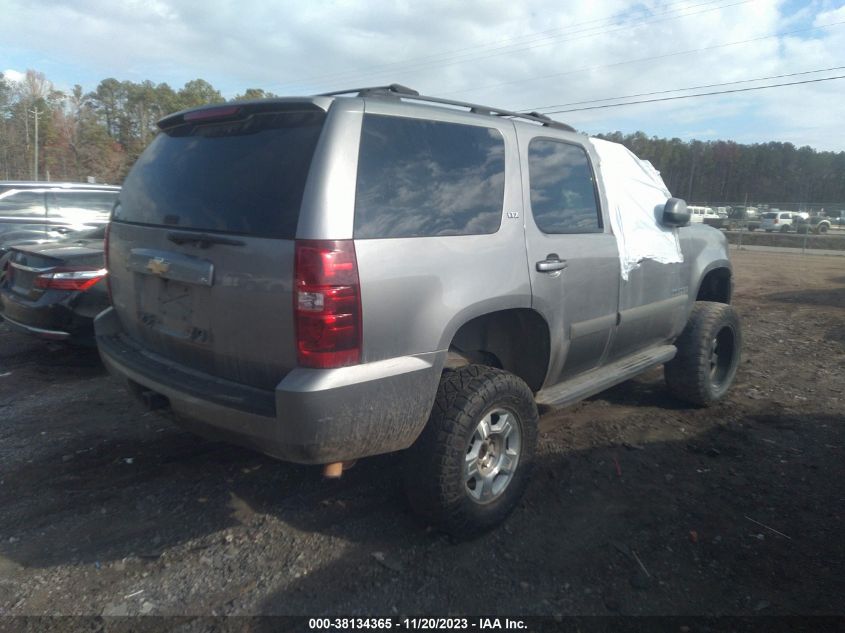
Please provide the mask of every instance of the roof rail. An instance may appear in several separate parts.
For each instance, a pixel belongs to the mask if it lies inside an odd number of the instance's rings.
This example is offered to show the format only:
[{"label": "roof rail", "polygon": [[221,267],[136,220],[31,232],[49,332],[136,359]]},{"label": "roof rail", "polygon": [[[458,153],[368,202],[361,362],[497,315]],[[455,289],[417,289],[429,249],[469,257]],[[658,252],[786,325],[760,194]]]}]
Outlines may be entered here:
[{"label": "roof rail", "polygon": [[387,96],[401,99],[466,108],[473,113],[514,118],[532,121],[547,127],[575,132],[574,128],[564,123],[556,121],[545,115],[535,112],[528,113],[511,111],[493,107],[442,98],[420,95],[418,91],[399,84],[392,84],[385,86],[367,87],[323,93],[319,96],[336,96],[354,93],[359,97],[376,96]]},{"label": "roof rail", "polygon": [[395,84],[385,85],[387,86],[366,87],[322,93],[318,96],[336,96],[346,94],[357,93],[357,96],[380,95],[396,95],[419,96],[419,92],[400,84]]}]

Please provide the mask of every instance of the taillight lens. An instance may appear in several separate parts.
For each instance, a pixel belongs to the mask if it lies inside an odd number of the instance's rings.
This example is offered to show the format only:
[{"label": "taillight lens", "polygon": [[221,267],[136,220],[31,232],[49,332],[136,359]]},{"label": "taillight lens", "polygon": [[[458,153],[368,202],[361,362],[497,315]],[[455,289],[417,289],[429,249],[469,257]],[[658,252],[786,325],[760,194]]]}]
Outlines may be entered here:
[{"label": "taillight lens", "polygon": [[[111,221],[106,225],[104,237],[104,259],[106,272],[109,268],[109,245],[110,239]],[[106,279],[107,290],[109,299],[109,303],[112,303],[112,291],[110,278],[107,274]]]},{"label": "taillight lens", "polygon": [[50,272],[39,275],[34,279],[34,287],[44,289],[51,289],[71,291],[85,291],[106,277],[107,272],[104,268],[93,270],[73,270],[69,269]]},{"label": "taillight lens", "polygon": [[295,250],[295,272],[294,305],[298,358],[299,366],[316,368],[334,368],[358,364],[360,360],[362,333],[362,323],[359,276],[353,240],[297,240]]},{"label": "taillight lens", "polygon": [[230,117],[236,114],[240,111],[240,107],[236,106],[223,106],[221,107],[215,107],[186,113],[183,117],[183,120],[187,122],[192,121],[205,121]]}]

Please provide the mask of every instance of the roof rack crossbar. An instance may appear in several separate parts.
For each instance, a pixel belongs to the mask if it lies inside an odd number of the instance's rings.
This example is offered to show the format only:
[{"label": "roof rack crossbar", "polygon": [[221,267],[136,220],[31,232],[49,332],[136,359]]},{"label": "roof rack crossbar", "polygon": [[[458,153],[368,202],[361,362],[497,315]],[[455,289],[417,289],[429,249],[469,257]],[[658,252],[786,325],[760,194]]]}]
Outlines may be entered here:
[{"label": "roof rack crossbar", "polygon": [[574,128],[566,124],[552,119],[545,115],[535,112],[528,113],[511,111],[503,109],[460,101],[422,95],[417,91],[399,84],[392,84],[385,86],[369,87],[323,93],[319,96],[337,96],[345,94],[357,93],[357,96],[390,96],[401,99],[466,108],[473,113],[521,119],[536,122],[548,127],[575,132]]}]

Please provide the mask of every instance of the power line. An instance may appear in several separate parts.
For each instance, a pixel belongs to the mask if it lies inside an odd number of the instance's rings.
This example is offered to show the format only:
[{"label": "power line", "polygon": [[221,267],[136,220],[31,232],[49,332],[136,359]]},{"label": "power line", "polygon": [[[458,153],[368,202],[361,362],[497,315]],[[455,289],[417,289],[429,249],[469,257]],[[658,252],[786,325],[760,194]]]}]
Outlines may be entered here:
[{"label": "power line", "polygon": [[624,106],[700,97],[733,93],[752,91],[787,86],[815,83],[845,78],[845,74],[831,77],[812,79],[753,87],[711,92],[643,100],[612,104],[608,104],[578,108],[549,111],[544,114],[556,114]]},{"label": "power line", "polygon": [[[624,18],[628,12],[623,11],[605,18],[598,18],[577,23],[566,26],[528,34],[524,36],[507,38],[495,42],[458,49],[392,63],[381,64],[366,70],[352,70],[342,71],[320,75],[308,79],[298,80],[301,82],[322,84],[329,80],[338,81],[343,78],[367,76],[374,73],[395,72],[400,71],[410,63],[414,68],[422,62],[439,63],[459,53],[465,55],[473,51],[478,51],[484,53],[512,46],[539,41],[543,39],[554,39],[561,36],[580,33],[591,29],[584,29],[580,31],[573,29],[595,23],[606,22],[605,26],[612,26],[620,19]],[[664,15],[673,11],[691,9],[716,3],[725,0],[710,0],[691,6],[681,6],[683,2],[665,12],[651,15]],[[648,13],[646,8],[641,9],[644,16]],[[504,47],[499,46],[509,42],[514,42]],[[667,4],[662,8],[666,9],[673,5]],[[601,25],[590,28],[602,28]],[[555,37],[554,33],[560,34]]]},{"label": "power line", "polygon": [[599,103],[605,101],[611,101],[664,94],[689,90],[694,90],[726,86],[739,84],[798,76],[845,69],[845,66],[837,66],[823,69],[804,71],[771,76],[710,84],[658,91],[595,99],[545,106],[538,108],[524,108],[519,111],[532,112],[553,108],[564,107],[576,105]]},{"label": "power line", "polygon": [[516,84],[525,83],[614,67],[668,58],[681,55],[697,53],[744,44],[806,32],[820,30],[845,24],[845,19],[824,25],[801,28],[769,35],[693,49],[689,49],[651,56],[570,70],[524,79],[515,80],[479,87],[462,89],[462,90],[442,93],[444,96],[490,89]]},{"label": "power line", "polygon": [[[388,73],[405,72],[426,68],[433,65],[448,66],[509,54],[517,53],[548,45],[555,40],[565,37],[567,42],[574,41],[626,30],[637,25],[678,19],[749,3],[755,0],[742,0],[728,4],[674,16],[669,14],[679,11],[684,11],[712,4],[724,0],[710,0],[691,6],[674,8],[663,13],[653,14],[650,18],[646,18],[621,26],[624,22],[614,21],[607,25],[566,32],[559,35],[541,37],[533,40],[529,39],[545,32],[525,37],[527,46],[516,44],[489,48],[492,45],[485,45],[473,48],[487,49],[475,54],[470,53],[451,57],[452,53],[438,55],[419,59],[431,61],[407,62],[389,64],[396,68],[390,69],[358,72],[350,71],[339,74],[324,75],[311,80],[318,85],[326,85],[329,80],[337,81],[338,77],[346,76],[348,82],[350,77],[382,76]],[[613,16],[604,21],[619,20]],[[653,19],[665,15],[670,15],[661,19]],[[607,26],[618,26],[618,28],[604,28]],[[522,46],[522,48],[512,48],[515,46]],[[571,29],[578,24],[566,28]],[[580,37],[570,37],[576,34]]]}]

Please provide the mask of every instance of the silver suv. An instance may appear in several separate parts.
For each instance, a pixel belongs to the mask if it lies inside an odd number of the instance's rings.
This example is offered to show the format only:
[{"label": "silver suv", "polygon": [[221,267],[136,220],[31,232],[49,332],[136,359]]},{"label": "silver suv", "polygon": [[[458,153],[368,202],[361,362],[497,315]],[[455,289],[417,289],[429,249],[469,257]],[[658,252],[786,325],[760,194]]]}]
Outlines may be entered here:
[{"label": "silver suv", "polygon": [[731,270],[723,234],[705,225],[691,226],[683,201],[672,199],[656,208],[650,222],[678,243],[683,257],[671,264],[646,259],[624,276],[595,148],[586,136],[548,118],[426,97],[397,85],[348,93],[236,103],[179,112],[160,121],[161,132],[130,170],[113,213],[106,249],[113,306],[96,319],[97,341],[105,364],[146,404],[203,435],[226,438],[284,460],[324,465],[327,476],[337,476],[353,459],[405,449],[405,484],[413,505],[424,517],[457,535],[468,536],[498,524],[514,507],[524,490],[535,453],[539,404],[566,406],[662,363],[672,392],[701,406],[722,397],[733,380],[740,354],[741,326],[730,304]]}]

